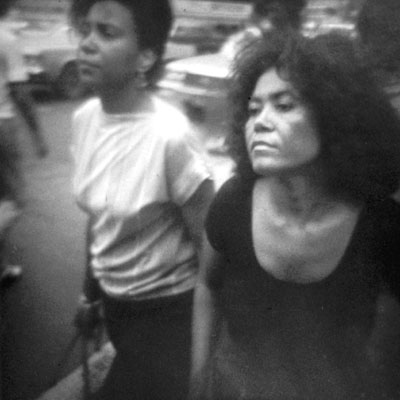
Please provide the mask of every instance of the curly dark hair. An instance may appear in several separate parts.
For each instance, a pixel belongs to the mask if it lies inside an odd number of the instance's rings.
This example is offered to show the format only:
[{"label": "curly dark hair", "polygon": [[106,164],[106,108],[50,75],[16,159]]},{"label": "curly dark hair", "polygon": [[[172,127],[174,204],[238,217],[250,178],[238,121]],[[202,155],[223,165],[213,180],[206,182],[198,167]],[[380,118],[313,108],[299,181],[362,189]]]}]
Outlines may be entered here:
[{"label": "curly dark hair", "polygon": [[[173,15],[169,0],[114,0],[130,10],[132,18],[137,29],[138,43],[141,49],[148,49],[153,51],[157,57],[157,60],[147,73],[147,78],[150,83],[154,83],[158,78],[166,43],[169,35],[173,20]],[[105,0],[72,0],[70,11],[70,19],[72,26],[78,29],[83,18],[85,18],[94,4]]]},{"label": "curly dark hair", "polygon": [[383,92],[375,85],[370,72],[357,53],[352,40],[337,33],[332,33],[311,38],[306,38],[295,32],[273,32],[246,47],[238,56],[235,62],[231,97],[232,125],[228,141],[231,152],[237,162],[239,175],[249,182],[253,181],[257,177],[251,167],[245,144],[244,129],[248,116],[248,103],[258,79],[263,73],[272,68],[276,68],[281,77],[289,81],[300,94],[315,116],[321,143],[321,150],[319,158],[326,180],[327,189],[332,195],[363,201],[373,197],[380,198],[393,194],[400,181],[400,121]]}]

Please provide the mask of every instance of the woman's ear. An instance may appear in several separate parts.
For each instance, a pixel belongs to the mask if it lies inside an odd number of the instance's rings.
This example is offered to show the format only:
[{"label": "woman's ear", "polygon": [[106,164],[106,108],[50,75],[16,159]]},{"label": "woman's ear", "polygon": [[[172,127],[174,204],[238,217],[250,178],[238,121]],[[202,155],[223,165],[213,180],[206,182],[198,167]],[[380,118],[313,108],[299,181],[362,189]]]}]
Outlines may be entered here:
[{"label": "woman's ear", "polygon": [[146,50],[142,50],[139,55],[138,62],[138,66],[137,68],[138,72],[142,73],[146,73],[155,63],[157,59],[157,57],[153,50],[147,49]]}]

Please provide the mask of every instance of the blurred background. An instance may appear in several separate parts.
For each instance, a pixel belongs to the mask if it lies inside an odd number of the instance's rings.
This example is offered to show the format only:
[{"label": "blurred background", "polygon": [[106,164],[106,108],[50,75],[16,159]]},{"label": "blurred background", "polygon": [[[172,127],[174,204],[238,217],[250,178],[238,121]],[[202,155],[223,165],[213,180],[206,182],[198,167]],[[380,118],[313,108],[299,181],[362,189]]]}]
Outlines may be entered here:
[{"label": "blurred background", "polygon": [[[69,6],[68,0],[18,0],[5,22],[18,38],[29,75],[28,87],[34,96],[43,132],[49,146],[49,155],[41,160],[36,156],[22,120],[18,139],[22,153],[22,164],[26,185],[26,207],[12,233],[9,250],[13,261],[23,266],[24,274],[21,281],[1,292],[3,324],[1,383],[3,400],[35,400],[50,388],[55,381],[69,375],[81,362],[79,349],[75,349],[68,358],[64,357],[75,333],[72,321],[81,287],[84,267],[84,217],[74,203],[70,188],[71,164],[69,149],[71,113],[90,95],[80,86],[75,57],[77,42],[68,25],[67,11]],[[166,49],[164,71],[156,89],[160,95],[182,109],[192,121],[194,130],[205,147],[218,187],[232,173],[232,163],[227,155],[224,140],[227,128],[226,102],[232,57],[232,42],[234,34],[248,26],[254,6],[251,0],[232,1],[173,0],[175,23]],[[338,30],[356,39],[354,24],[363,0],[308,0],[301,16],[301,29],[304,35],[315,35],[332,30]]]}]

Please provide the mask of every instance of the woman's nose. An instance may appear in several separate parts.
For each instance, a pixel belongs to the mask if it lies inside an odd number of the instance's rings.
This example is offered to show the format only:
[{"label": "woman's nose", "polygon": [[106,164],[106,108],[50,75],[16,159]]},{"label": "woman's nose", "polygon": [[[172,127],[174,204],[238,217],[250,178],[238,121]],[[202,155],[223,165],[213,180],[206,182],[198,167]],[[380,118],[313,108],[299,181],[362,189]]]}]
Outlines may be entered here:
[{"label": "woman's nose", "polygon": [[258,133],[266,132],[270,132],[274,130],[274,125],[269,112],[265,109],[263,109],[257,117],[255,121],[254,130]]},{"label": "woman's nose", "polygon": [[81,37],[79,44],[79,48],[85,53],[92,53],[96,51],[97,47],[95,36],[94,32],[92,31]]}]

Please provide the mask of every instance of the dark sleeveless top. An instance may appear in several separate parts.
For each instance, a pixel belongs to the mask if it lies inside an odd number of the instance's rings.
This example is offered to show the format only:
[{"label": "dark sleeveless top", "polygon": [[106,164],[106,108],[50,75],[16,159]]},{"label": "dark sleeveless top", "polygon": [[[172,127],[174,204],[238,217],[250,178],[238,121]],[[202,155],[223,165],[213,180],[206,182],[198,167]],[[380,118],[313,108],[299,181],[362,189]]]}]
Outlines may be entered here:
[{"label": "dark sleeveless top", "polygon": [[215,399],[314,399],[318,400],[371,399],[400,399],[400,206],[390,199],[365,205],[344,255],[331,275],[318,282],[303,284],[286,282],[276,279],[259,265],[253,248],[251,224],[252,185],[245,185],[237,178],[231,178],[219,191],[210,209],[205,226],[212,246],[226,259],[218,304],[223,320],[215,356],[214,383]]}]

